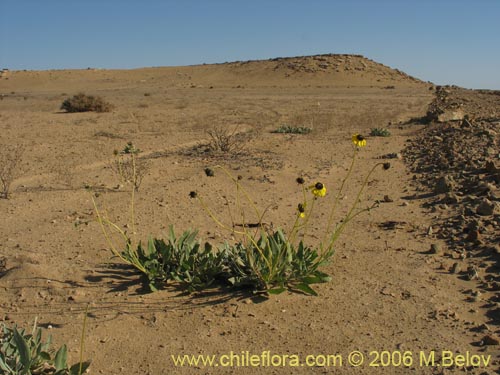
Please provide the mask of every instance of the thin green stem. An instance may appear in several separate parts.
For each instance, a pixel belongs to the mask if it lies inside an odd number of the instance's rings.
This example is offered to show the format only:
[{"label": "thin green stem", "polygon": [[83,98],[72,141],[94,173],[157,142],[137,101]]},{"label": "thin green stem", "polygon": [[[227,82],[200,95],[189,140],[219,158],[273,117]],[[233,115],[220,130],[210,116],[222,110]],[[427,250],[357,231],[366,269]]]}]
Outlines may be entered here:
[{"label": "thin green stem", "polygon": [[357,146],[354,150],[350,166],[348,170],[348,172],[346,176],[342,181],[339,191],[338,191],[333,205],[328,219],[327,226],[323,240],[320,242],[322,243],[325,241],[331,229],[333,222],[335,212],[346,182],[349,178],[353,170],[353,167],[355,163],[356,157],[357,151],[358,153],[358,149]]}]

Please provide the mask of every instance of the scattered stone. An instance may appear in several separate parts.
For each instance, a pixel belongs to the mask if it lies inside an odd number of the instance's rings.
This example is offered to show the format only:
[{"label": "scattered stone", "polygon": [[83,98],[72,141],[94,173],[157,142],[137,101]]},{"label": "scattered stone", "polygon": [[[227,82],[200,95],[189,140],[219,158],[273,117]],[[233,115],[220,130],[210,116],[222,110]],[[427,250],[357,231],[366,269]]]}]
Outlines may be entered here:
[{"label": "scattered stone", "polygon": [[486,198],[481,201],[481,202],[476,209],[476,213],[482,216],[489,216],[494,214],[498,209],[497,204],[492,202]]},{"label": "scattered stone", "polygon": [[452,266],[450,272],[454,274],[457,274],[461,272],[460,266],[458,262],[455,262]]},{"label": "scattered stone", "polygon": [[476,242],[480,240],[481,236],[480,231],[476,229],[477,230],[471,230],[468,234],[466,238],[466,241],[472,242]]},{"label": "scattered stone", "polygon": [[455,121],[461,121],[464,119],[465,115],[464,111],[462,109],[458,109],[454,110],[447,109],[442,113],[440,113],[437,117],[437,122],[444,123],[444,122]]},{"label": "scattered stone", "polygon": [[434,192],[437,194],[449,193],[453,189],[454,185],[454,181],[452,177],[448,175],[447,175],[438,179],[434,187]]},{"label": "scattered stone", "polygon": [[391,203],[389,202],[393,202],[393,198],[392,200],[388,195],[385,195],[384,198],[384,202]]},{"label": "scattered stone", "polygon": [[483,345],[499,345],[500,343],[499,339],[495,336],[491,335],[487,335],[483,337],[482,342]]},{"label": "scattered stone", "polygon": [[441,245],[437,243],[432,243],[429,252],[431,254],[441,255],[443,254],[443,250]]},{"label": "scattered stone", "polygon": [[472,280],[480,278],[477,270],[475,266],[469,266],[467,270],[467,279],[471,281]]}]

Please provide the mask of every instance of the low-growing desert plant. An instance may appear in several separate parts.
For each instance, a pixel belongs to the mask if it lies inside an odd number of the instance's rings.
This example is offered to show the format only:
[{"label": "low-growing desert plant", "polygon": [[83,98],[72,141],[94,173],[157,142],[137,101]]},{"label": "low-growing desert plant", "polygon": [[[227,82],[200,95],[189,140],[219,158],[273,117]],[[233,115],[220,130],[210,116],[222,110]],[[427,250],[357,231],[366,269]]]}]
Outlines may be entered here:
[{"label": "low-growing desert plant", "polygon": [[67,360],[67,348],[65,344],[56,351],[51,347],[52,339],[50,335],[45,342],[42,336],[42,329],[38,327],[35,323],[31,333],[27,333],[25,329],[19,329],[17,326],[9,327],[3,324],[0,333],[0,373],[7,375],[29,375],[34,374],[49,375],[81,375],[89,366],[90,362],[81,362],[69,367]]},{"label": "low-growing desert plant", "polygon": [[10,195],[11,186],[19,171],[19,165],[21,161],[24,151],[24,147],[19,145],[0,145],[0,198],[8,199]]},{"label": "low-growing desert plant", "polygon": [[318,270],[322,264],[318,261],[319,255],[316,250],[306,246],[301,240],[296,248],[280,229],[279,229],[269,234],[262,231],[258,240],[252,241],[240,242],[234,245],[225,244],[223,249],[227,253],[228,265],[230,271],[228,281],[235,286],[250,286],[256,290],[263,290],[272,294],[278,294],[288,289],[293,290],[299,290],[307,294],[317,295],[315,291],[311,288],[311,284],[327,282],[331,279],[328,275]]},{"label": "low-growing desert plant", "polygon": [[389,137],[391,134],[389,130],[385,128],[372,128],[369,135],[371,136],[384,137]]},{"label": "low-growing desert plant", "polygon": [[138,261],[149,281],[149,288],[153,291],[157,289],[159,284],[171,280],[177,281],[189,291],[199,290],[210,286],[219,277],[223,277],[225,256],[223,252],[213,251],[212,245],[206,242],[203,246],[196,237],[198,232],[189,230],[184,232],[180,237],[176,237],[173,227],[171,225],[167,241],[160,238],[150,238],[146,247],[139,243],[136,249],[127,248],[122,254],[126,261],[132,264]]},{"label": "low-growing desert plant", "polygon": [[[255,292],[275,294],[288,290],[314,295],[318,294],[310,285],[329,281],[331,277],[322,270],[331,260],[335,252],[335,244],[348,223],[359,215],[376,207],[376,203],[360,209],[361,197],[370,177],[378,166],[389,169],[390,163],[376,163],[360,185],[355,199],[347,213],[337,221],[335,215],[337,206],[344,191],[345,184],[353,172],[357,154],[366,144],[366,138],[356,133],[352,138],[354,149],[350,167],[333,200],[324,235],[320,243],[315,246],[307,245],[307,232],[317,201],[327,196],[327,187],[322,181],[313,181],[310,185],[300,176],[296,181],[302,189],[303,199],[298,203],[294,221],[289,231],[268,227],[263,220],[267,209],[260,210],[247,191],[242,185],[240,178],[232,176],[230,172],[221,166],[216,166],[236,187],[236,209],[244,222],[237,225],[233,221],[233,214],[229,215],[232,223],[226,223],[218,217],[198,192],[190,191],[189,197],[198,201],[203,210],[220,227],[227,230],[240,239],[234,243],[226,243],[215,246],[209,243],[202,244],[196,239],[197,231],[186,231],[178,239],[172,228],[167,239],[150,238],[144,246],[140,241],[136,243],[127,233],[109,219],[105,212],[101,212],[94,201],[95,208],[99,222],[113,254],[126,263],[131,265],[147,276],[150,289],[154,291],[163,283],[172,280],[184,285],[188,291],[203,289],[218,281],[223,281],[234,287],[251,287]],[[250,217],[245,212],[244,206],[252,209],[258,222],[250,224],[244,219]],[[124,241],[117,246],[112,242],[112,233],[118,233]],[[132,228],[134,228],[134,213],[131,209]],[[134,195],[132,190],[132,208]]]},{"label": "low-growing desert plant", "polygon": [[111,111],[113,107],[110,103],[106,102],[103,98],[84,94],[85,93],[79,93],[70,98],[64,100],[62,104],[60,109],[64,110],[70,113],[81,112],[107,112]]},{"label": "low-growing desert plant", "polygon": [[289,134],[309,134],[312,130],[312,128],[303,126],[297,126],[283,125],[272,131],[272,133]]},{"label": "low-growing desert plant", "polygon": [[[335,243],[349,222],[359,215],[376,207],[377,203],[364,208],[359,208],[361,195],[368,184],[368,180],[378,166],[383,166],[385,170],[391,166],[387,163],[377,163],[370,171],[361,185],[348,213],[334,225],[336,209],[347,181],[352,173],[357,154],[366,144],[366,138],[356,133],[352,138],[354,149],[351,165],[334,199],[323,239],[316,247],[306,246],[307,231],[310,219],[313,215],[316,200],[325,198],[327,190],[325,184],[318,181],[306,187],[304,178],[300,177],[296,180],[302,188],[303,200],[298,204],[295,220],[291,230],[286,233],[281,229],[269,230],[263,222],[265,212],[259,209],[241,184],[240,179],[233,177],[225,168],[219,167],[232,181],[236,187],[236,208],[241,210],[240,200],[246,200],[255,211],[258,222],[256,232],[250,232],[244,222],[241,230],[235,230],[235,225],[223,223],[213,212],[197,192],[191,192],[190,197],[198,199],[201,206],[217,225],[230,231],[235,235],[241,236],[242,240],[235,245],[226,244],[223,249],[228,255],[228,264],[230,271],[229,281],[234,285],[251,285],[255,290],[268,293],[280,293],[286,290],[294,291],[299,290],[307,294],[317,295],[311,284],[326,282],[331,278],[320,269],[330,262],[335,252]],[[242,219],[249,216],[241,212]]]}]

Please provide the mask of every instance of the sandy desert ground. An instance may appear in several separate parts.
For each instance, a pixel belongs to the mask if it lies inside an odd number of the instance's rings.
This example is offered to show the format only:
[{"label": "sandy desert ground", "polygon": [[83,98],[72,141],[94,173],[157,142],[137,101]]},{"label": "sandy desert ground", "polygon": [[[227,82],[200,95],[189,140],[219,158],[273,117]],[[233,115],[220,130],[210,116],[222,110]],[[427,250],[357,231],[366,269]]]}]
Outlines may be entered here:
[{"label": "sandy desert ground", "polygon": [[[500,220],[498,187],[500,96],[496,93],[436,87],[359,56],[331,55],[195,66],[122,70],[13,71],[0,78],[0,144],[22,146],[24,150],[10,199],[0,199],[0,320],[9,325],[31,326],[35,320],[53,336],[56,345],[68,344],[71,363],[77,362],[84,311],[89,306],[84,357],[91,360],[90,374],[298,374],[302,373],[391,374],[492,374],[500,368],[499,325],[498,225]],[[391,169],[376,171],[370,179],[362,204],[381,201],[378,208],[352,222],[338,242],[334,262],[326,268],[333,281],[315,286],[319,297],[287,292],[265,300],[248,293],[214,289],[187,295],[172,283],[156,293],[145,293],[140,275],[114,259],[96,221],[90,192],[84,186],[93,186],[97,201],[122,228],[128,223],[130,188],[122,184],[108,166],[115,150],[121,150],[129,140],[139,147],[150,167],[136,196],[137,237],[161,236],[172,223],[178,231],[197,227],[202,239],[217,242],[232,241],[231,234],[218,227],[187,194],[195,189],[219,216],[227,217],[227,201],[234,198],[234,186],[220,172],[209,178],[203,169],[221,164],[241,179],[260,207],[271,206],[265,220],[274,227],[290,228],[301,193],[294,179],[322,180],[331,192],[319,206],[307,242],[319,243],[331,203],[351,161],[353,132],[368,135],[372,128],[388,128],[391,137],[368,137],[341,202],[340,213],[345,213],[364,177],[375,163],[388,159]],[[232,351],[300,356],[342,354],[343,367],[176,367],[170,355],[198,354],[224,355]],[[63,100],[79,92],[101,96],[115,106],[109,113],[66,113],[59,109]],[[492,356],[488,366],[421,366],[417,356],[435,350],[438,364],[443,352]],[[206,153],[207,131],[216,127],[239,132],[242,153]],[[371,367],[372,351],[411,352],[415,361],[409,366]],[[435,111],[460,108],[469,116],[466,120],[423,123],[429,107]],[[271,132],[283,124],[312,127],[310,134],[278,134]],[[347,356],[355,349],[365,354],[366,362],[357,368],[348,364]],[[478,213],[476,206],[486,198],[493,206],[491,213]],[[445,178],[444,189],[435,187],[440,178]]]}]

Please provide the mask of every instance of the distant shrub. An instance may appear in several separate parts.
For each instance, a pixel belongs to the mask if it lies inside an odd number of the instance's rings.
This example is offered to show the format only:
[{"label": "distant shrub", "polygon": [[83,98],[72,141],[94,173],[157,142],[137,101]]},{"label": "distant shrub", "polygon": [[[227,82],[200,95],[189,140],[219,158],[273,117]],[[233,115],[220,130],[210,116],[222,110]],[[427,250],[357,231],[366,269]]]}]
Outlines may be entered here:
[{"label": "distant shrub", "polygon": [[96,112],[109,112],[113,107],[111,104],[105,101],[100,97],[96,97],[80,93],[70,98],[64,100],[61,106],[61,109],[71,113],[80,112],[87,112],[91,111]]},{"label": "distant shrub", "polygon": [[389,137],[391,134],[389,130],[384,128],[372,128],[370,134],[368,135],[372,136],[385,137]]},{"label": "distant shrub", "polygon": [[307,134],[311,132],[312,130],[311,128],[302,126],[295,127],[293,126],[283,125],[271,132],[274,133],[297,134]]}]

